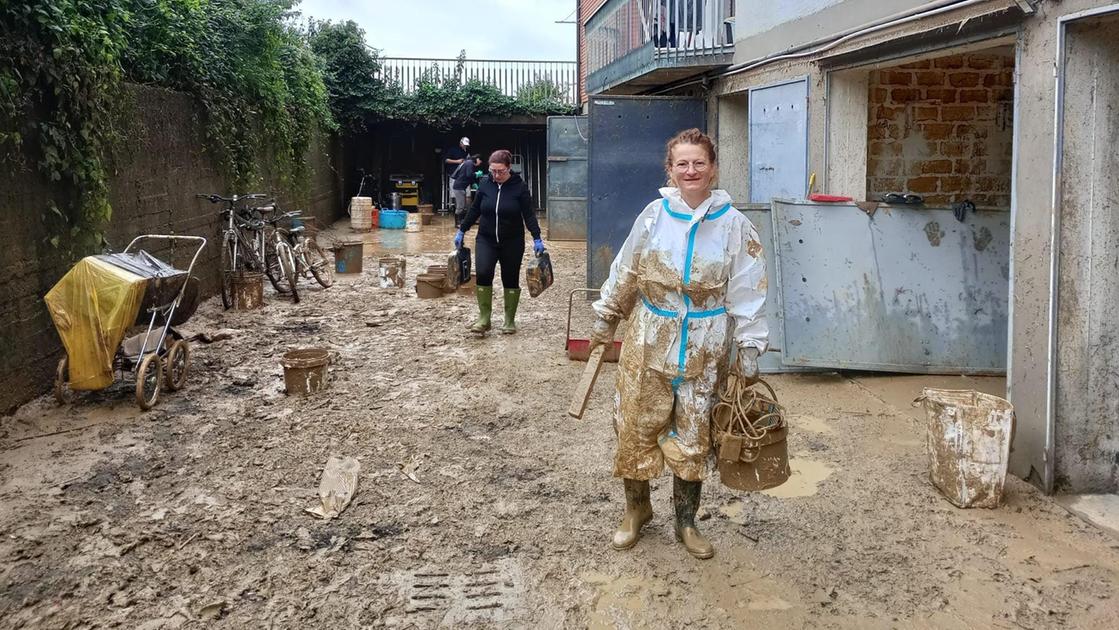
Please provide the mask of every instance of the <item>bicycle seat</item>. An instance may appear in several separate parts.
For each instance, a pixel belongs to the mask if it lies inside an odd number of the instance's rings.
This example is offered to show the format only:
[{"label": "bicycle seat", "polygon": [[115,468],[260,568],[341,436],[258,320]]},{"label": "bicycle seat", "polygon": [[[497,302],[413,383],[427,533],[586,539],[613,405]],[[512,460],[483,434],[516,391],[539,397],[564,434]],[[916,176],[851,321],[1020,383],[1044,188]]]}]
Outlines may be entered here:
[{"label": "bicycle seat", "polygon": [[305,227],[306,226],[300,225],[299,226],[295,226],[290,228],[288,231],[290,233],[300,233],[304,231]]},{"label": "bicycle seat", "polygon": [[274,203],[269,205],[254,208],[255,211],[262,213],[269,213],[278,210]]}]

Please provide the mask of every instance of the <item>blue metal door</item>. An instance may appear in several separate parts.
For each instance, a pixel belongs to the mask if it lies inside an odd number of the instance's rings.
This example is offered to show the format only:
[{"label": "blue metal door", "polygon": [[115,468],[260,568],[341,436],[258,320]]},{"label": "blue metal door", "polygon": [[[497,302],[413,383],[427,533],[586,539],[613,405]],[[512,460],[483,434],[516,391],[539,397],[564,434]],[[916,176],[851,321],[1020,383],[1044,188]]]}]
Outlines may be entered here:
[{"label": "blue metal door", "polygon": [[664,154],[666,142],[679,131],[690,128],[706,129],[705,104],[700,98],[611,96],[591,98],[589,107],[590,133],[588,168],[587,249],[587,287],[599,287],[608,276],[610,264],[628,235],[636,217],[647,204],[658,197],[658,189],[665,183]]},{"label": "blue metal door", "polygon": [[547,236],[549,240],[585,240],[587,232],[587,159],[589,127],[587,116],[557,116],[548,118],[547,143]]},{"label": "blue metal door", "polygon": [[749,130],[749,194],[751,203],[769,203],[773,198],[794,199],[804,198],[807,187],[807,155],[808,133],[807,110],[808,83],[806,78],[750,90],[748,108]]}]

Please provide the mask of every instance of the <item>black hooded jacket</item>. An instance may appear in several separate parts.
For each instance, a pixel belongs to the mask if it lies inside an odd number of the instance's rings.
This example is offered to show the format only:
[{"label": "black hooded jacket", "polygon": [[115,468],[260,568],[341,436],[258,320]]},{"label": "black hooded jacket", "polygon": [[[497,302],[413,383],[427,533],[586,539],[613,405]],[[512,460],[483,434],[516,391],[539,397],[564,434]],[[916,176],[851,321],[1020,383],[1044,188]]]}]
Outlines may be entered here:
[{"label": "black hooded jacket", "polygon": [[499,185],[486,175],[480,182],[473,202],[459,229],[466,234],[476,221],[479,226],[479,237],[494,239],[499,243],[503,241],[524,243],[524,229],[528,229],[534,239],[540,239],[540,228],[533,209],[529,187],[518,174],[511,174],[507,181]]}]

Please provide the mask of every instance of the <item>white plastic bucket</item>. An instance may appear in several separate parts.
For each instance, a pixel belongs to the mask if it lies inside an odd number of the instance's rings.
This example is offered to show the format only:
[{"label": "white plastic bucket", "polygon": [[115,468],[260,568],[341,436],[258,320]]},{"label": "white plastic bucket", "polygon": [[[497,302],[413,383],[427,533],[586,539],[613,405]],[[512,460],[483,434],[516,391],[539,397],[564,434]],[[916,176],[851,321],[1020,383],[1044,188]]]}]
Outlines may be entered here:
[{"label": "white plastic bucket", "polygon": [[369,197],[352,197],[349,209],[350,219],[350,227],[351,231],[364,232],[372,230],[372,199]]},{"label": "white plastic bucket", "polygon": [[951,503],[962,508],[975,507],[996,508],[1002,498],[1014,425],[1014,407],[1003,398],[970,390],[950,390],[925,388],[916,402],[924,402],[927,418],[927,446],[930,480]]},{"label": "white plastic bucket", "polygon": [[409,213],[407,216],[405,230],[407,232],[418,232],[422,231],[422,217],[420,213]]}]

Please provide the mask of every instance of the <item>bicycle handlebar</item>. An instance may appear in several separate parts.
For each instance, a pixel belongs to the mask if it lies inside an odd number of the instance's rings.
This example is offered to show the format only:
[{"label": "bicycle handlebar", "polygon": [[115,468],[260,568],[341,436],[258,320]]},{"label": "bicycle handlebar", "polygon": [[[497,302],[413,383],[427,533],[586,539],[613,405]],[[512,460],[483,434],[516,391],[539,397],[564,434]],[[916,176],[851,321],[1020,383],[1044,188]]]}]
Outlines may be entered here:
[{"label": "bicycle handlebar", "polygon": [[208,199],[212,203],[224,202],[229,203],[235,203],[241,200],[250,199],[264,199],[269,196],[261,193],[256,193],[241,195],[234,195],[231,197],[223,197],[219,195],[211,193],[212,194],[195,194],[196,198]]}]

